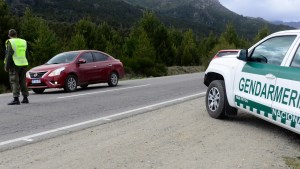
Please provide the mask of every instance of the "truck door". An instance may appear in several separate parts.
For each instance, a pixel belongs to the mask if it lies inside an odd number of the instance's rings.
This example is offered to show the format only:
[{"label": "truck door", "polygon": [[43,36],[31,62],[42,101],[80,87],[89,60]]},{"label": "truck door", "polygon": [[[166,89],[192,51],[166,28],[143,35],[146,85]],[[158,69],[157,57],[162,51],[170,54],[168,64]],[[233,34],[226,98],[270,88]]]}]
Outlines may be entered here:
[{"label": "truck door", "polygon": [[250,57],[250,61],[240,65],[240,71],[236,72],[236,76],[234,86],[235,100],[236,106],[237,106],[249,112],[266,119],[272,119],[272,106],[273,100],[275,96],[276,86],[275,86],[277,78],[278,71],[281,67],[281,65],[296,37],[297,36],[274,36],[267,39],[250,49],[249,53]]},{"label": "truck door", "polygon": [[272,107],[272,117],[274,121],[275,121],[284,127],[288,127],[290,130],[294,130],[295,132],[300,133],[300,46],[297,50],[293,56],[291,61],[286,67],[282,67],[277,71],[280,72],[276,74],[277,78],[276,85],[276,90],[274,99]]}]

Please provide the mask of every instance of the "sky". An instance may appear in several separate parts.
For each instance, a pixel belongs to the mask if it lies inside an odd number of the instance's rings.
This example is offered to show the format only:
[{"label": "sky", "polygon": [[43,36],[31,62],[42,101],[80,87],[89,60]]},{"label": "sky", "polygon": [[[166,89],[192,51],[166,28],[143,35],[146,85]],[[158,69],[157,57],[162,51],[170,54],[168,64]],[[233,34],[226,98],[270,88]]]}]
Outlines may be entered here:
[{"label": "sky", "polygon": [[300,0],[219,0],[222,5],[234,12],[241,15],[246,16],[255,17],[259,17],[269,21],[276,21],[295,22],[293,21],[299,22],[300,20]]}]

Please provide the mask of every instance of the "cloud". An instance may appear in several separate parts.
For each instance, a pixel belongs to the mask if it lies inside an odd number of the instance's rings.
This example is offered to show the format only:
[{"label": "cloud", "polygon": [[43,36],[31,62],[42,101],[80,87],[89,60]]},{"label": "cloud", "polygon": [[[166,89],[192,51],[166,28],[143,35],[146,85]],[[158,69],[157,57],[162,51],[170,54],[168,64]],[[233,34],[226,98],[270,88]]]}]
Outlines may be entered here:
[{"label": "cloud", "polygon": [[219,0],[221,4],[229,9],[234,12],[245,16],[258,17],[264,18],[264,19],[272,21],[276,20],[285,21],[300,21],[299,9],[300,5],[300,0],[264,0],[260,1],[256,0]]}]

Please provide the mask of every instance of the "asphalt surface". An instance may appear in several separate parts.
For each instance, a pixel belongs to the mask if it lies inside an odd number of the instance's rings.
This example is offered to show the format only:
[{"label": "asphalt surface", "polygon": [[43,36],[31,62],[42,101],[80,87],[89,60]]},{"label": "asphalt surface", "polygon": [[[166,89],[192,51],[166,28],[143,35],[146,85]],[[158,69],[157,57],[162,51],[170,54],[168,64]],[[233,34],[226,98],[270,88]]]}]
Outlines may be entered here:
[{"label": "asphalt surface", "polygon": [[296,134],[248,114],[240,112],[237,117],[221,120],[217,120],[209,117],[205,107],[205,97],[201,97],[195,99],[189,100],[166,107],[110,122],[67,134],[8,150],[0,153],[0,169],[36,169],[299,169],[300,163],[300,137]]},{"label": "asphalt surface", "polygon": [[44,94],[31,94],[29,98],[31,104],[26,104],[14,106],[5,105],[12,100],[11,94],[6,94],[0,95],[0,150],[12,149],[18,146],[32,143],[32,142],[50,138],[57,135],[61,135],[95,125],[120,118],[130,115],[147,111],[179,102],[183,100],[201,97],[206,90],[206,86],[203,83],[203,73],[197,73],[191,74],[165,77],[144,79],[138,80],[120,81],[118,86],[112,88],[105,84],[92,85],[87,89],[83,90],[79,87],[78,91],[71,93],[64,93],[62,89],[52,90],[46,90]]}]

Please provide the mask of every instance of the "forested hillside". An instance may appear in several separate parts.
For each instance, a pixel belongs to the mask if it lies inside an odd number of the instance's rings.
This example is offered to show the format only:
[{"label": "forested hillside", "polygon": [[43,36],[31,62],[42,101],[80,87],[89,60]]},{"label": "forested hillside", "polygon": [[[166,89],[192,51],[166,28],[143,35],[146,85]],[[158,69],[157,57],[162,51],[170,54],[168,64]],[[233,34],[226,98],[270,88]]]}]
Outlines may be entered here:
[{"label": "forested hillside", "polygon": [[252,38],[262,26],[267,25],[272,32],[284,29],[289,29],[289,27],[280,25],[274,25],[261,19],[245,17],[232,12],[220,4],[218,0],[62,0],[5,0],[12,8],[12,10],[16,15],[23,16],[26,7],[31,8],[33,13],[47,20],[71,23],[76,22],[84,17],[90,17],[93,22],[98,24],[105,21],[106,22],[114,27],[125,29],[129,28],[138,20],[142,17],[143,10],[148,9],[152,10],[165,25],[182,30],[192,29],[197,35],[207,35],[211,32],[220,35],[225,29],[227,24],[230,23],[236,28],[238,35],[248,38]]},{"label": "forested hillside", "polygon": [[[145,8],[149,8],[155,11],[162,16],[167,16],[173,18],[180,21],[185,21],[185,24],[181,25],[184,26],[187,24],[197,33],[203,33],[207,34],[211,31],[217,34],[221,34],[225,29],[227,24],[230,23],[236,28],[238,34],[246,38],[252,38],[256,34],[259,29],[265,25],[273,32],[280,30],[287,29],[291,29],[290,27],[282,25],[276,25],[269,23],[269,22],[259,18],[251,18],[242,16],[235,13],[222,6],[218,0],[125,0],[133,5],[137,5]],[[162,17],[161,19],[166,22],[164,23],[173,24]]]},{"label": "forested hillside", "polygon": [[131,5],[121,0],[5,0],[10,5],[13,12],[21,17],[24,13],[26,7],[31,9],[37,16],[41,16],[47,20],[72,23],[76,22],[84,17],[89,17],[96,23],[100,23],[104,21],[108,22],[111,25],[123,27],[130,27],[136,20],[142,16],[142,9]]}]

